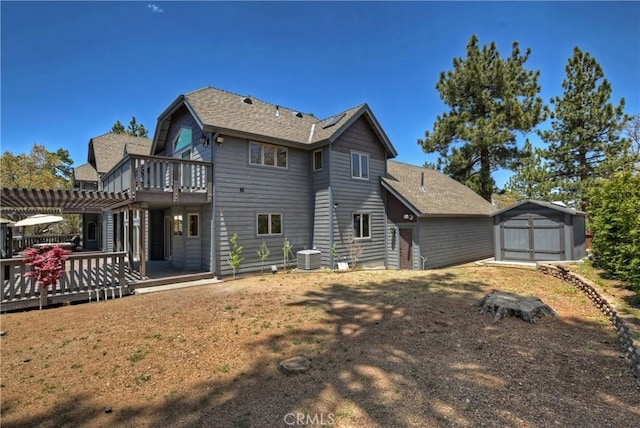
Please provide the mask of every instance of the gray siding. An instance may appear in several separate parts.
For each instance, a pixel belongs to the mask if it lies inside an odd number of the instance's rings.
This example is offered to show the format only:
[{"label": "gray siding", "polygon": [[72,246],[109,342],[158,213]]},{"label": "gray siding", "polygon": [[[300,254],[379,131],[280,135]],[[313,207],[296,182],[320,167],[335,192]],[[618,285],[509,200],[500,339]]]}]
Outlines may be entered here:
[{"label": "gray siding", "polygon": [[211,260],[212,238],[213,238],[211,229],[212,219],[212,205],[208,204],[202,206],[200,217],[200,222],[201,258],[201,270],[212,271]]},{"label": "gray siding", "polygon": [[[333,150],[331,156],[331,186],[333,194],[333,203],[337,205],[335,212],[334,243],[340,256],[349,256],[349,243],[353,228],[353,214],[358,213],[368,213],[371,217],[371,239],[358,240],[364,251],[360,263],[364,265],[384,266],[385,262],[385,208],[383,196],[383,190],[380,184],[380,177],[386,175],[386,160],[382,146],[366,121],[361,118],[352,125],[332,146]],[[351,177],[351,150],[369,154],[369,180],[356,179]]]},{"label": "gray siding", "polygon": [[166,141],[166,147],[162,153],[164,156],[173,157],[174,155],[174,142],[182,127],[190,127],[192,130],[191,160],[211,161],[211,152],[215,145],[212,141],[209,147],[204,147],[200,144],[199,139],[202,134],[202,132],[198,124],[188,110],[184,107],[183,107],[173,114]]},{"label": "gray siding", "polygon": [[421,267],[420,256],[427,256],[427,261],[424,268],[433,268],[479,260],[491,257],[494,252],[492,218],[468,218],[421,218],[419,222],[419,234],[418,247],[414,253],[414,263]]},{"label": "gray siding", "polygon": [[[311,248],[310,226],[310,173],[311,163],[310,151],[288,148],[288,167],[284,169],[249,165],[249,141],[225,136],[224,144],[220,147],[216,147],[215,181],[216,189],[216,227],[219,249],[218,256],[218,273],[225,276],[229,275],[233,272],[226,261],[229,256],[229,240],[235,232],[238,236],[238,242],[242,247],[244,260],[240,268],[240,273],[260,270],[261,263],[256,253],[264,239],[271,251],[268,264],[282,264],[282,251],[285,235],[292,242],[294,253],[299,250]],[[257,213],[273,213],[282,214],[282,235],[257,236],[256,223]]]},{"label": "gray siding", "polygon": [[329,155],[330,151],[328,146],[321,149],[323,153],[323,166],[322,170],[313,171],[313,154],[316,150],[310,151],[311,161],[310,159],[311,164],[313,187],[314,194],[320,190],[327,189],[329,186],[329,181],[330,159]]},{"label": "gray siding", "polygon": [[387,241],[388,245],[387,252],[387,260],[386,267],[390,269],[399,269],[399,247],[400,245],[399,228],[391,223],[387,223]]},{"label": "gray siding", "polygon": [[104,251],[108,252],[112,252],[114,250],[113,237],[114,239],[113,232],[113,211],[104,211],[103,216],[103,220],[102,227],[103,225],[102,235],[104,240],[103,245]]},{"label": "gray siding", "polygon": [[321,251],[322,265],[326,267],[330,266],[331,251],[330,228],[330,200],[329,189],[318,190],[315,194],[314,207],[313,236],[312,246]]},{"label": "gray siding", "polygon": [[[202,218],[199,207],[187,207],[185,210],[185,214],[183,218],[183,223],[184,227],[183,234],[185,253],[185,264],[184,262],[185,269],[193,271],[201,269],[202,265],[201,258],[202,260]],[[188,214],[198,214],[198,237],[188,237],[189,221]]]}]

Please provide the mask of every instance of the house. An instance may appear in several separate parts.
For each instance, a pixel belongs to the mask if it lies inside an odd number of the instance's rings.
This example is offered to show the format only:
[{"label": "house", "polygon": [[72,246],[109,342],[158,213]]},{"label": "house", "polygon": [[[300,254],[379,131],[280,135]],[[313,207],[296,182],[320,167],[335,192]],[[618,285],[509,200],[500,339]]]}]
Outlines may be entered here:
[{"label": "house", "polygon": [[531,200],[525,200],[494,213],[493,217],[495,246],[495,260],[500,261],[520,261],[527,262],[573,260],[578,260],[586,257],[586,213],[556,203]]},{"label": "house", "polygon": [[388,161],[387,176],[382,178],[382,186],[386,192],[388,227],[387,267],[391,268],[412,269],[434,268],[488,258],[494,253],[491,214],[496,210],[491,204],[467,187],[451,178],[435,170],[393,161]]},{"label": "house", "polygon": [[[294,255],[298,250],[313,249],[320,251],[322,267],[334,267],[338,260],[351,259],[354,242],[361,252],[357,262],[363,266],[417,269],[447,265],[491,256],[493,252],[491,205],[463,185],[435,171],[390,161],[398,154],[368,105],[363,104],[322,119],[313,115],[211,87],[207,87],[178,97],[160,114],[149,151],[137,150],[132,142],[123,145],[120,159],[111,156],[103,165],[102,143],[94,138],[90,143],[89,163],[96,170],[99,190],[126,195],[127,202],[105,213],[102,230],[106,233],[103,249],[139,248],[142,275],[148,260],[168,260],[175,269],[229,275],[230,238],[236,233],[243,249],[240,273],[260,270],[262,264],[256,252],[264,242],[272,252],[267,264],[281,264],[285,239],[291,243]],[[77,170],[78,182],[85,175],[84,166]],[[140,229],[139,241],[135,242],[134,226]]]},{"label": "house", "polygon": [[323,265],[332,266],[334,254],[347,255],[350,240],[356,239],[364,249],[360,263],[378,266],[385,265],[385,205],[380,180],[386,173],[386,161],[397,153],[368,106],[364,104],[325,119],[264,102],[254,97],[239,95],[213,88],[205,88],[178,97],[159,117],[149,157],[128,154],[100,179],[102,189],[112,192],[127,192],[131,202],[121,210],[141,209],[150,231],[141,240],[147,260],[171,260],[175,268],[191,271],[210,271],[223,276],[232,272],[227,263],[230,236],[237,234],[244,249],[241,271],[245,272],[259,269],[261,264],[256,252],[264,240],[272,252],[271,264],[280,260],[284,239],[291,241],[294,251],[315,248],[321,252]]},{"label": "house", "polygon": [[[73,184],[74,188],[84,190],[102,190],[102,178],[111,170],[128,154],[148,155],[153,141],[143,137],[136,137],[125,134],[108,133],[90,139],[88,145],[88,162],[74,169]],[[85,210],[82,215],[82,246],[86,249],[99,249],[114,250],[113,245],[104,245],[102,237],[111,235],[107,229],[108,223],[103,222],[103,215],[101,210],[95,210],[91,212]],[[124,240],[125,245],[121,249],[128,250],[128,241]],[[134,236],[139,236],[138,230]],[[128,227],[128,222],[124,225]]]}]

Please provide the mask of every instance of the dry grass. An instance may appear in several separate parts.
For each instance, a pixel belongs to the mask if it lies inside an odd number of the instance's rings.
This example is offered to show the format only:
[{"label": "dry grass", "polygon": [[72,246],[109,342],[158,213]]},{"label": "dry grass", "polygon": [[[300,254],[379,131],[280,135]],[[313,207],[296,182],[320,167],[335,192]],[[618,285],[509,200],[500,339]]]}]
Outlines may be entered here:
[{"label": "dry grass", "polygon": [[[542,426],[636,426],[640,418],[640,394],[609,323],[577,290],[551,277],[519,269],[468,266],[430,272],[386,271],[259,276],[207,286],[134,296],[118,300],[46,310],[2,315],[2,389],[2,426],[155,426],[275,427],[300,422],[346,427],[487,426],[537,427]],[[534,325],[510,318],[494,323],[491,316],[481,314],[473,304],[493,289],[538,296],[560,315]],[[278,361],[298,354],[313,359],[310,372],[288,378],[277,370]]]}]

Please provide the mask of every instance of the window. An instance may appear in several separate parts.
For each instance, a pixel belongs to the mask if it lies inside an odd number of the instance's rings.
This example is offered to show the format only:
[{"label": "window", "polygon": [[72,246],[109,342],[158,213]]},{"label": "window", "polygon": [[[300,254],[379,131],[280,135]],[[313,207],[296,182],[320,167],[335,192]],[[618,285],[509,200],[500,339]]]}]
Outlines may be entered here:
[{"label": "window", "polygon": [[282,233],[282,214],[257,214],[257,235],[277,235]]},{"label": "window", "polygon": [[371,221],[370,214],[357,213],[353,215],[354,238],[357,239],[371,238]]},{"label": "window", "polygon": [[[177,155],[181,151],[185,149],[190,148],[192,141],[192,132],[191,128],[182,127],[174,142],[174,155]],[[183,159],[185,158],[181,156]]]},{"label": "window", "polygon": [[182,236],[183,234],[183,230],[182,215],[175,215],[173,219],[174,225],[174,236]]},{"label": "window", "polygon": [[351,156],[352,170],[352,178],[363,179],[369,180],[369,155],[367,154],[352,152]]},{"label": "window", "polygon": [[257,143],[250,143],[249,150],[249,162],[253,165],[260,165],[281,168],[287,168],[288,152],[287,148],[263,144]]},{"label": "window", "polygon": [[189,214],[188,215],[188,237],[198,237],[199,235],[199,214],[195,213],[191,213]]},{"label": "window", "polygon": [[313,167],[314,171],[322,170],[323,168],[323,153],[322,149],[313,152]]}]

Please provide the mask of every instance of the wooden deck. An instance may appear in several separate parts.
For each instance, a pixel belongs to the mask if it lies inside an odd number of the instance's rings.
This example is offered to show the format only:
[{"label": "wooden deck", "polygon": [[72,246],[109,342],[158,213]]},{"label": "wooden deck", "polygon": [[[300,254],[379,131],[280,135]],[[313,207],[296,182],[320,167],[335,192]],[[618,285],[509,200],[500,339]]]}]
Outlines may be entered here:
[{"label": "wooden deck", "polygon": [[[132,270],[126,260],[127,252],[106,253],[102,252],[82,252],[73,254],[67,257],[65,274],[53,290],[49,290],[42,307],[79,302],[91,302],[122,297],[132,294],[136,288],[158,286],[175,283],[214,278],[214,274],[210,272],[187,272],[173,268],[170,261],[147,261],[148,276],[142,279],[137,271],[138,263],[134,261]],[[0,259],[0,312],[32,308],[38,308],[40,304],[40,288],[33,279],[25,276],[29,269],[22,258]]]}]

